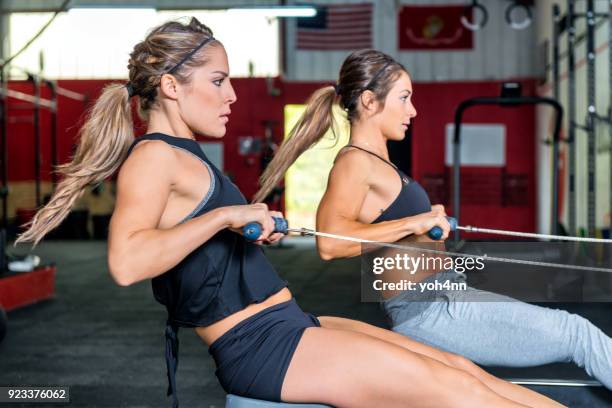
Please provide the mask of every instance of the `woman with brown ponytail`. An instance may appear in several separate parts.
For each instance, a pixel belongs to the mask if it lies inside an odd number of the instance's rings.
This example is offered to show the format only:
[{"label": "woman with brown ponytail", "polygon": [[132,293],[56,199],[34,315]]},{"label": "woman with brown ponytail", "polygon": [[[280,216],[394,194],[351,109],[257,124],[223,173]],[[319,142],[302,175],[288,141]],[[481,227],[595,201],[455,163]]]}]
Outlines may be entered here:
[{"label": "woman with brown ponytail", "polygon": [[[263,225],[260,240],[276,241],[281,237],[273,232],[272,212],[263,204],[248,204],[238,190],[203,154],[194,138],[197,134],[223,138],[231,104],[237,99],[229,79],[229,67],[224,48],[208,28],[193,18],[188,25],[172,21],[155,28],[131,53],[128,85],[110,85],[104,89],[81,132],[80,144],[72,162],[62,168],[64,178],[48,205],[41,209],[19,241],[38,241],[67,215],[70,207],[86,186],[100,182],[118,170],[117,200],[110,227],[108,258],[110,274],[122,286],[151,278],[155,298],[168,308],[166,356],[173,406],[178,406],[175,377],[178,360],[177,327],[192,327],[207,346],[217,365],[217,377],[227,392],[254,398],[290,402],[319,402],[341,407],[413,407],[436,406],[461,407],[554,407],[559,405],[544,397],[487,375],[465,359],[416,344],[407,344],[402,336],[363,324],[330,317],[318,318],[300,311],[285,283],[266,260],[260,247],[242,238],[240,228],[252,221]],[[130,112],[130,96],[138,96],[140,110],[148,124],[147,135],[134,140]]]},{"label": "woman with brown ponytail", "polygon": [[[435,244],[426,234],[434,225],[444,230],[443,240],[447,237],[449,227],[442,205],[432,205],[425,190],[415,181],[408,177],[389,161],[387,140],[403,140],[408,126],[417,113],[411,99],[413,92],[410,76],[404,67],[385,54],[374,50],[360,50],[349,55],[342,65],[337,86],[323,88],[314,93],[303,115],[262,176],[262,187],[255,199],[263,198],[301,153],[317,142],[333,126],[332,107],[337,101],[346,112],[351,132],[349,144],[340,150],[329,176],[328,184],[317,211],[317,231],[381,242],[426,242],[425,246],[439,245],[437,249],[444,250],[443,242]],[[440,290],[435,293],[415,295],[414,291],[383,291],[383,306],[394,332],[400,334],[406,347],[419,351],[426,345],[457,354],[482,365],[522,367],[572,361],[612,390],[612,339],[583,317],[564,311],[537,306],[504,296],[467,287],[467,290]],[[362,246],[357,242],[317,237],[319,255],[324,259],[359,256]],[[410,280],[435,282],[449,288],[462,276],[452,271],[421,270]],[[380,276],[394,283],[407,277],[395,270]],[[346,322],[345,326],[350,329],[355,323]]]}]

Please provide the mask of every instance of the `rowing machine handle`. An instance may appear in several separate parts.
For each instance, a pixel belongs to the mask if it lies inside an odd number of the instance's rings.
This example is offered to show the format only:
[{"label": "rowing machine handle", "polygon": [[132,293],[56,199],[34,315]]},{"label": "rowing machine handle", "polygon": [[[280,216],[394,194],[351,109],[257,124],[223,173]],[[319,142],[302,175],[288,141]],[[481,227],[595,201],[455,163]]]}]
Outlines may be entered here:
[{"label": "rowing machine handle", "polygon": [[[252,222],[242,227],[243,236],[249,241],[255,241],[261,235],[262,229],[261,225],[257,222]],[[288,234],[288,223],[286,219],[279,217],[273,217],[275,225],[274,230],[275,233],[279,232],[284,234]]]},{"label": "rowing machine handle", "polygon": [[[431,239],[435,240],[439,240],[442,237],[443,233],[443,229],[438,226],[434,226],[428,233],[428,235]],[[446,218],[450,225],[450,230],[454,232],[457,228],[457,220],[453,217],[449,217],[447,216]]]}]

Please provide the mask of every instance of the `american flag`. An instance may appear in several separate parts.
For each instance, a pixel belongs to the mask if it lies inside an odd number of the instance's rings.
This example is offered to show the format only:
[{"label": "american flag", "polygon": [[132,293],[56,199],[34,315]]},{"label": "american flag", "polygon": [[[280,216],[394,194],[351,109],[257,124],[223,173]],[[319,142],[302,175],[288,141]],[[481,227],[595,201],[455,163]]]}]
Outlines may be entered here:
[{"label": "american flag", "polygon": [[361,3],[359,4],[341,4],[317,6],[317,16],[310,18],[298,18],[297,29],[297,49],[308,50],[352,50],[372,47],[372,3]]}]

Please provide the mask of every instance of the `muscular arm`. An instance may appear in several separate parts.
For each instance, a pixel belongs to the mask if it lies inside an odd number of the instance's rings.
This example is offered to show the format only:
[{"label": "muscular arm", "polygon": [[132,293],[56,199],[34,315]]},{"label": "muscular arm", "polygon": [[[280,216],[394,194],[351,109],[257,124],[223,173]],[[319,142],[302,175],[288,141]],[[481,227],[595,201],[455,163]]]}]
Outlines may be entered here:
[{"label": "muscular arm", "polygon": [[155,142],[148,142],[135,149],[123,166],[119,175],[117,185],[118,190],[116,206],[110,223],[108,259],[109,269],[112,276],[119,285],[127,285],[160,275],[180,262],[184,257],[221,230],[229,226],[226,211],[222,208],[211,211],[201,216],[171,228],[159,230],[158,226],[172,187],[176,156],[170,147],[164,144]]},{"label": "muscular arm", "polygon": [[[369,240],[387,242],[395,242],[410,234],[422,234],[422,226],[411,217],[374,224],[369,224],[358,221],[360,211],[371,185],[372,163],[370,158],[357,151],[349,151],[338,158],[330,174],[326,191],[319,205],[317,213],[317,231],[349,236]],[[335,258],[358,256],[361,251],[361,244],[353,242],[321,237],[317,237],[317,248],[322,259],[327,260]]]}]

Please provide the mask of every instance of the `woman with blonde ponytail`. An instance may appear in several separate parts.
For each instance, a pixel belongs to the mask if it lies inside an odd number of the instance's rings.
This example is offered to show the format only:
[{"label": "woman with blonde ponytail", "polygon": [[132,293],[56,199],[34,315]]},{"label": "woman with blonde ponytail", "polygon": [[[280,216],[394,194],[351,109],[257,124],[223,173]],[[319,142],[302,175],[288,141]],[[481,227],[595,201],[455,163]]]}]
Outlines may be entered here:
[{"label": "woman with blonde ponytail", "polygon": [[[417,113],[411,99],[414,91],[410,76],[403,66],[384,53],[374,50],[360,50],[349,55],[342,65],[336,90],[337,100],[347,113],[351,132],[349,144],[341,149],[331,170],[327,187],[317,210],[317,230],[324,232],[379,242],[415,242],[444,251],[443,241],[435,243],[425,234],[435,225],[444,231],[442,241],[447,237],[449,227],[443,205],[432,205],[424,189],[390,162],[387,141],[403,139],[410,123]],[[413,340],[463,356],[481,365],[523,367],[573,361],[608,388],[612,390],[612,339],[583,317],[563,311],[528,304],[499,294],[468,288],[464,290],[437,291],[428,298],[415,296],[414,291],[382,291],[382,304],[399,344],[416,351],[426,346]],[[270,162],[257,197],[264,197],[298,156],[321,137],[330,125],[331,105],[318,103],[317,95],[329,95],[330,86],[315,92],[313,101],[291,134],[296,140],[289,139],[278,151],[279,157]],[[396,271],[378,276],[389,283],[396,283],[407,277],[413,282],[437,282],[444,288],[454,288],[462,277],[455,272],[423,268],[417,272],[410,270],[410,277]],[[361,245],[357,242],[317,237],[318,254],[325,260],[361,255]],[[519,387],[506,386],[507,396],[528,405],[529,397]],[[473,365],[471,369],[480,378],[487,375]],[[346,323],[346,327],[358,330],[362,325]],[[365,332],[374,335],[379,329],[370,328]]]},{"label": "woman with blonde ponytail", "polygon": [[[178,407],[175,376],[178,362],[178,327],[193,328],[215,360],[218,380],[227,392],[258,399],[292,402],[318,402],[340,407],[402,407],[406,406],[491,407],[558,406],[541,396],[516,396],[507,384],[484,375],[466,360],[425,346],[404,347],[394,332],[372,331],[369,325],[331,317],[317,318],[300,310],[286,285],[266,259],[260,247],[241,236],[241,228],[252,221],[263,225],[258,243],[281,239],[274,231],[273,216],[283,216],[260,204],[248,204],[234,184],[204,155],[195,139],[195,135],[223,138],[236,95],[229,80],[229,68],[225,49],[208,28],[194,18],[187,24],[172,21],[155,28],[130,54],[128,86],[116,85],[107,88],[95,106],[81,134],[80,144],[74,160],[63,169],[64,180],[48,206],[41,210],[21,240],[38,241],[61,220],[84,187],[109,177],[118,167],[117,199],[109,231],[108,263],[111,276],[121,286],[151,279],[155,299],[167,307],[168,315],[166,330],[166,361],[173,407]],[[140,109],[147,121],[147,134],[132,141],[128,97],[137,96]],[[330,109],[334,96],[329,88],[314,99],[315,112]],[[331,125],[331,121],[313,127],[305,120],[299,133],[318,134]],[[315,140],[316,136],[291,148],[294,156]]]}]

